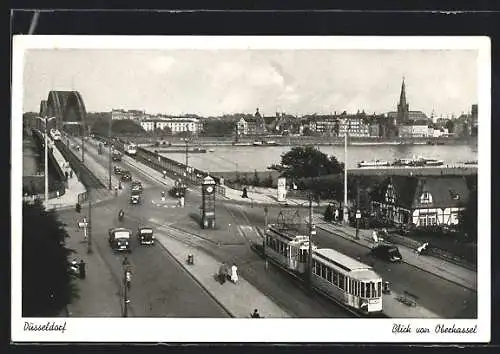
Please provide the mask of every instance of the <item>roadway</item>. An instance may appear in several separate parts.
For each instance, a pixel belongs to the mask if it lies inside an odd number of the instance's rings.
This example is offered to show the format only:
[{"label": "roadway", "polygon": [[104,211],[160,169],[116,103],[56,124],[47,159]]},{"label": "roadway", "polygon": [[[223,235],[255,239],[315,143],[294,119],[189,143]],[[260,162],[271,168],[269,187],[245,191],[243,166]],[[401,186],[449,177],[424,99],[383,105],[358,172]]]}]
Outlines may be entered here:
[{"label": "roadway", "polygon": [[[142,181],[144,190],[141,204],[133,206],[128,203],[128,193],[124,193],[111,202],[101,204],[93,210],[92,217],[95,248],[103,257],[117,279],[123,274],[121,266],[122,257],[113,254],[107,243],[107,228],[121,225],[135,231],[139,225],[149,225],[159,232],[200,247],[220,261],[235,262],[241,275],[280,306],[292,315],[303,318],[335,317],[353,317],[349,313],[319,295],[311,295],[281,271],[272,266],[266,267],[262,258],[250,249],[249,244],[256,234],[242,232],[241,226],[249,226],[249,220],[232,205],[217,202],[217,228],[213,230],[202,230],[199,225],[199,209],[201,198],[199,191],[191,188],[186,195],[185,208],[176,207],[176,200],[168,196],[165,202],[161,202],[161,191],[167,191],[172,184],[171,180],[152,177],[145,166],[136,164],[130,157],[124,156],[121,162],[112,163],[130,171],[134,180]],[[134,239],[132,246],[132,252],[129,258],[133,268],[133,283],[131,293],[131,316],[141,316],[223,317],[224,313],[214,302],[179,266],[159,244],[152,247],[144,246],[139,247]],[[101,176],[108,168],[108,154],[98,155],[95,140],[86,144],[86,154],[99,165]],[[125,216],[123,223],[118,222],[117,213],[120,208],[124,208]],[[128,183],[123,183],[124,188],[128,189]]]},{"label": "roadway", "polygon": [[[383,278],[391,283],[391,288],[400,293],[407,291],[419,297],[418,304],[434,312],[445,318],[477,318],[477,293],[464,287],[405,263],[391,264],[375,259],[368,255],[368,249],[343,237],[333,235],[317,228],[317,233],[313,242],[321,248],[332,248],[372,266]],[[239,209],[238,213],[244,213],[249,222],[255,225],[264,225],[264,212],[262,207],[246,208],[235,204],[232,208]],[[272,206],[268,212],[269,223],[275,223],[280,209]],[[304,208],[299,211],[302,219],[308,216],[308,210]]]}]

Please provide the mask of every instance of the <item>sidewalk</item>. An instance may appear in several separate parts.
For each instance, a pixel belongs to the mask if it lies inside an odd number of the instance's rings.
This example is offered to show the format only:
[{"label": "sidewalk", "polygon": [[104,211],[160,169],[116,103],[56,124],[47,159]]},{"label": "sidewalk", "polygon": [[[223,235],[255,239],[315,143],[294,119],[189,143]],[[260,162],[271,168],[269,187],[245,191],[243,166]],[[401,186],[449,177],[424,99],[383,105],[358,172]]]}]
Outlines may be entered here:
[{"label": "sidewalk", "polygon": [[[464,287],[473,291],[477,291],[477,272],[473,271],[431,256],[419,256],[414,250],[399,244],[397,246],[403,258],[404,262],[425,271],[433,274]],[[356,229],[349,226],[324,222],[322,217],[314,216],[313,221],[316,225],[316,227],[332,234],[343,237],[359,244],[367,248],[372,248],[373,244],[371,230],[359,230],[359,240],[355,240]]]},{"label": "sidewalk", "polygon": [[66,191],[62,196],[54,198],[48,200],[47,208],[49,209],[74,208],[78,200],[78,195],[85,192],[86,190],[85,186],[79,181],[75,172],[71,168],[61,153],[58,149],[53,143],[53,142],[49,137],[50,141],[50,145],[54,147],[52,151],[53,155],[59,166],[63,172],[67,172],[71,175],[72,170],[72,177],[68,178]]},{"label": "sidewalk", "polygon": [[[270,188],[266,189],[266,193],[254,191],[253,192],[251,187],[248,188],[247,191],[248,198],[242,198],[242,191],[231,188],[227,186],[223,186],[225,190],[225,195],[224,199],[229,200],[236,201],[247,204],[277,205],[290,206],[307,206],[309,201],[306,199],[288,198],[287,197],[285,201],[281,202],[277,200],[277,189]],[[313,201],[312,203],[314,207],[321,206],[325,206],[329,204],[329,201],[320,201],[319,206],[317,202]]]},{"label": "sidewalk", "polygon": [[60,219],[67,224],[66,230],[70,236],[66,241],[66,246],[71,249],[75,250],[76,253],[72,254],[69,259],[82,259],[86,265],[86,279],[75,278],[74,281],[79,289],[79,298],[67,307],[69,317],[120,317],[122,312],[120,295],[116,295],[119,290],[108,266],[97,252],[90,254],[87,253],[88,247],[88,243],[84,241],[83,231],[76,228],[76,224],[88,213],[87,209],[82,209],[82,214],[68,212],[60,216]]},{"label": "sidewalk", "polygon": [[[262,317],[271,318],[287,318],[291,316],[238,274],[239,280],[237,284],[227,281],[223,284],[220,284],[215,277],[221,263],[197,248],[186,245],[165,235],[157,233],[155,236],[157,240],[200,284],[223,307],[235,318],[249,318],[254,308],[257,309]],[[186,261],[188,253],[194,255],[194,265],[187,265]]]}]

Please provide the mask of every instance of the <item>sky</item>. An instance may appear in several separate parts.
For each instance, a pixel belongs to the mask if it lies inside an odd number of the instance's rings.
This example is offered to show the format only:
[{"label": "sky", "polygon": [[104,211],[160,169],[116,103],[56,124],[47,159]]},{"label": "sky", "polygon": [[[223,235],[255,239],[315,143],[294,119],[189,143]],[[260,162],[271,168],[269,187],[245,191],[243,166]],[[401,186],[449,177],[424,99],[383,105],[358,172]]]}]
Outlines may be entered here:
[{"label": "sky", "polygon": [[396,110],[403,77],[405,78],[407,99],[410,109],[445,117],[470,112],[470,106],[478,101],[478,76],[477,51],[473,50],[216,50],[134,50],[82,49],[30,49],[25,53],[23,110],[38,112],[41,100],[46,100],[50,90],[75,90],[80,92],[88,112],[102,112],[114,109],[138,109],[154,114],[159,113],[177,115],[191,113],[203,116],[214,116],[239,112],[254,114],[257,108],[266,116],[281,112],[297,115],[338,113],[345,111],[352,113],[363,110],[367,113],[383,113]]}]

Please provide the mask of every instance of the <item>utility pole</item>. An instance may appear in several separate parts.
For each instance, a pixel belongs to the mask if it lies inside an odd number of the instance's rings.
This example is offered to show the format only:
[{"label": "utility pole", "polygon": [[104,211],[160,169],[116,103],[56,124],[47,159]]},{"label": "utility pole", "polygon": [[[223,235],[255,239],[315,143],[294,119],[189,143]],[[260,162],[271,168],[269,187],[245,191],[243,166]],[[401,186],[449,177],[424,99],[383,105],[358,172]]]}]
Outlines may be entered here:
[{"label": "utility pole", "polygon": [[112,190],[112,180],[111,176],[112,172],[112,157],[111,138],[111,137],[112,117],[111,115],[110,118],[108,122],[108,148],[109,152],[108,165],[108,174],[109,172],[108,186],[109,190]]},{"label": "utility pole", "polygon": [[357,190],[356,201],[356,216],[355,214],[356,220],[356,231],[355,238],[358,239],[359,239],[359,223],[361,216],[359,202],[360,204],[359,197],[360,199],[359,186],[359,180],[358,178],[356,185]]},{"label": "utility pole", "polygon": [[85,128],[84,122],[82,122],[81,125],[82,142],[82,156],[81,161],[82,159],[82,165],[84,162],[84,149],[85,151],[84,144]]},{"label": "utility pole", "polygon": [[185,141],[185,146],[186,144],[185,151],[185,157],[186,173],[188,169],[188,163],[189,159],[188,154],[188,139],[186,136]]},{"label": "utility pole", "polygon": [[312,237],[315,232],[313,229],[312,218],[312,195],[310,191],[309,194],[309,227],[308,258],[308,286],[310,291],[312,291],[312,241]]},{"label": "utility pole", "polygon": [[127,276],[129,271],[129,266],[130,264],[127,257],[125,256],[124,260],[122,263],[124,273],[123,274],[123,284],[124,288],[123,297],[123,317],[128,317],[128,305],[129,301],[128,296],[128,285],[129,287]]},{"label": "utility pole", "polygon": [[44,159],[44,175],[44,191],[45,207],[47,210],[48,206],[48,198],[49,200],[48,193],[49,195],[48,189],[49,191],[48,182],[48,139],[47,134],[48,136],[48,131],[47,127],[48,121],[47,117],[45,117],[45,134]]},{"label": "utility pole", "polygon": [[89,217],[88,224],[88,249],[87,251],[90,255],[93,251],[92,250],[92,227],[91,208],[91,197],[90,193],[91,189],[89,188],[87,189],[88,207],[88,213]]},{"label": "utility pole", "polygon": [[343,218],[344,224],[348,224],[348,220],[347,193],[347,180],[348,182],[347,173],[347,168],[348,162],[347,157],[348,159],[347,150],[347,143],[348,133],[346,129],[345,136],[345,142],[344,147],[345,149],[344,154],[345,152],[344,173],[344,199]]}]

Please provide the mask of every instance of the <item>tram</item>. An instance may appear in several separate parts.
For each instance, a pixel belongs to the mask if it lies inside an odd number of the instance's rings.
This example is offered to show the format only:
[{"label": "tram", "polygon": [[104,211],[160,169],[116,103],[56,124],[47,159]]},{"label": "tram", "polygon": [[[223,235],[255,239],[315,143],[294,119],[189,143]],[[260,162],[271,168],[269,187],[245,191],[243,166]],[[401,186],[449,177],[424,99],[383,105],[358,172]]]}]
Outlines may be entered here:
[{"label": "tram", "polygon": [[[313,287],[342,304],[364,314],[374,314],[382,311],[382,279],[371,267],[332,249],[318,248],[313,242],[312,247],[312,283]],[[269,225],[265,232],[264,251],[267,256],[282,267],[306,279],[308,269],[309,237],[288,230],[280,229],[273,225]]]}]

